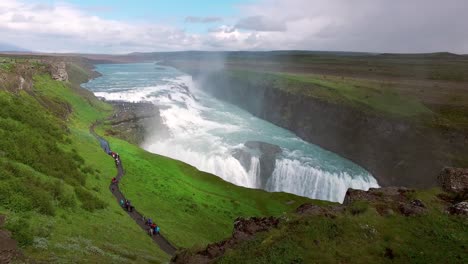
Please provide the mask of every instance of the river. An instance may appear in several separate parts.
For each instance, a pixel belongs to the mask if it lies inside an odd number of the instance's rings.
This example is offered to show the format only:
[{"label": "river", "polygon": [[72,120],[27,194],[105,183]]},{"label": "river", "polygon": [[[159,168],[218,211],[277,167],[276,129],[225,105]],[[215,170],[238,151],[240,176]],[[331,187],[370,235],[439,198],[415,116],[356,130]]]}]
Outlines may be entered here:
[{"label": "river", "polygon": [[[151,102],[159,107],[162,120],[169,130],[170,136],[162,137],[159,131],[153,131],[142,144],[143,148],[151,152],[177,159],[192,165],[201,170],[212,173],[234,184],[251,188],[262,188],[268,191],[282,191],[312,198],[338,202],[342,202],[348,188],[367,190],[369,188],[379,186],[374,177],[360,166],[331,152],[304,141],[291,132],[254,116],[235,106],[217,99],[203,91],[203,87],[198,87],[191,77],[173,68],[150,63],[136,63],[134,64],[107,64],[97,65],[97,70],[103,75],[83,85],[97,96],[110,100],[119,100],[131,102]],[[247,141],[259,141],[279,146],[281,151],[268,156],[270,160],[262,158],[262,151],[245,145]],[[272,166],[267,178],[261,169],[268,164]]]}]

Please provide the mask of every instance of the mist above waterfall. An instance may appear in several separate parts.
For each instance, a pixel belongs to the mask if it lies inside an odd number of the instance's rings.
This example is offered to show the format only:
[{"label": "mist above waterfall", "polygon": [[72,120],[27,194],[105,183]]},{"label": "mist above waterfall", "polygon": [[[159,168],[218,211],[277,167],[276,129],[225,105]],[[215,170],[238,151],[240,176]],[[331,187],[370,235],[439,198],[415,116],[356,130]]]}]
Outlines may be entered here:
[{"label": "mist above waterfall", "polygon": [[165,136],[153,130],[142,145],[146,150],[186,162],[204,171],[212,173],[234,184],[251,188],[262,188],[269,191],[283,191],[317,199],[342,202],[347,189],[350,188],[366,190],[371,187],[378,187],[376,180],[366,171],[357,165],[337,155],[302,140],[290,132],[258,118],[235,106],[217,99],[203,91],[192,79],[192,77],[170,67],[148,63],[144,64],[109,65],[99,65],[98,69],[104,75],[85,85],[97,95],[111,100],[138,101],[151,102],[159,107],[162,119],[170,134]]}]

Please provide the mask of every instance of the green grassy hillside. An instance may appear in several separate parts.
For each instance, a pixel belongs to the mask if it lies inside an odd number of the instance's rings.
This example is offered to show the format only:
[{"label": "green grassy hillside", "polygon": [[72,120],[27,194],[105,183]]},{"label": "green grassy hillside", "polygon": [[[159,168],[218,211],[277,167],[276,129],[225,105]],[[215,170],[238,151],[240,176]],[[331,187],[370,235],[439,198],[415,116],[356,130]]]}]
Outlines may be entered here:
[{"label": "green grassy hillside", "polygon": [[[0,110],[0,213],[7,216],[6,228],[13,232],[13,237],[23,249],[26,257],[40,261],[64,262],[72,260],[85,263],[94,262],[162,262],[167,260],[168,256],[154,246],[149,237],[144,236],[138,226],[122,212],[107,189],[110,177],[116,173],[111,160],[103,153],[93,137],[89,134],[88,129],[91,120],[103,118],[111,113],[111,107],[90,96],[85,97],[67,84],[52,80],[47,72],[39,70],[34,75],[34,88],[30,90],[16,91],[5,91],[1,86],[0,99],[2,106]],[[8,71],[14,72],[15,68],[25,66],[12,64]]]},{"label": "green grassy hillside", "polygon": [[[0,194],[0,213],[7,216],[6,228],[10,230],[28,258],[39,261],[51,262],[114,263],[124,262],[147,263],[167,262],[170,257],[161,251],[151,240],[121,209],[108,189],[110,180],[116,173],[112,159],[101,150],[97,140],[88,132],[91,124],[112,114],[112,107],[98,100],[89,92],[80,88],[78,83],[89,78],[90,74],[79,62],[68,62],[69,83],[52,80],[48,71],[48,63],[35,60],[32,68],[32,61],[24,60],[8,60],[8,66],[0,67],[0,75],[5,77],[0,84]],[[240,215],[279,215],[292,209],[307,199],[285,194],[274,194],[237,187],[180,162],[148,153],[133,145],[115,138],[108,138],[113,148],[121,154],[127,172],[121,186],[125,194],[141,212],[153,218],[161,225],[163,233],[178,246],[190,247],[229,237],[233,220]],[[19,75],[33,85],[18,88]]]},{"label": "green grassy hillside", "polygon": [[227,251],[225,255],[214,262],[224,264],[233,263],[466,263],[468,256],[466,246],[468,242],[468,226],[466,220],[463,216],[455,216],[447,214],[444,210],[445,204],[436,197],[441,191],[439,189],[414,192],[410,199],[419,198],[426,206],[426,211],[422,215],[406,216],[402,215],[396,210],[392,210],[390,204],[384,204],[373,201],[357,201],[349,205],[345,212],[337,211],[325,214],[290,214],[282,219],[278,228],[274,228],[267,232],[257,233],[252,239],[244,241]]},{"label": "green grassy hillside", "polygon": [[121,190],[143,214],[156,220],[162,226],[162,231],[169,240],[178,246],[185,247],[201,246],[211,242],[226,238],[231,234],[232,224],[237,217],[242,216],[273,215],[278,216],[293,210],[303,203],[310,200],[306,198],[284,193],[269,193],[262,190],[254,190],[236,186],[210,174],[199,171],[195,168],[181,162],[158,155],[154,155],[124,141],[112,138],[110,142],[112,149],[118,152],[121,157],[126,173],[120,184]]}]

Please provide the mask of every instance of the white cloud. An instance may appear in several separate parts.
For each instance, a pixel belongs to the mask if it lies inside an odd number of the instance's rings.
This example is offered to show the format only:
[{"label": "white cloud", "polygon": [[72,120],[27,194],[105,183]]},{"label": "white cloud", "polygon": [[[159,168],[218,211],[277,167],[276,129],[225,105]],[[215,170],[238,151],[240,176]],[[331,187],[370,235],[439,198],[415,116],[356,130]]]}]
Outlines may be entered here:
[{"label": "white cloud", "polygon": [[[463,53],[467,53],[468,35],[465,28],[468,23],[468,2],[464,0],[366,0],[336,0],[332,1],[324,0],[261,0],[256,3],[244,5],[241,12],[247,17],[256,16],[273,18],[275,25],[284,24],[286,28],[283,32],[265,32],[257,46],[267,49],[290,48],[294,49],[327,50],[371,51],[380,52],[416,52],[449,51]],[[263,27],[268,27],[263,20]]]},{"label": "white cloud", "polygon": [[[334,0],[260,0],[238,7],[242,17],[237,18],[205,17],[189,17],[188,22],[209,22],[212,29],[205,33],[190,33],[182,29],[169,25],[111,20],[89,14],[86,9],[63,3],[48,5],[27,4],[17,0],[1,0],[0,5],[0,29],[1,41],[38,51],[57,52],[104,52],[108,53],[140,51],[190,50],[198,49],[211,50],[251,50],[286,49],[331,50],[386,52],[417,52],[448,51],[468,54],[468,35],[465,28],[468,23],[468,2],[463,0]],[[238,21],[231,24],[218,25],[222,21]]]},{"label": "white cloud", "polygon": [[32,50],[51,52],[67,52],[71,51],[92,52],[123,52],[149,50],[176,50],[185,49],[187,45],[194,47],[198,46],[198,37],[188,34],[182,30],[170,26],[139,23],[127,23],[114,20],[109,20],[87,14],[74,6],[62,3],[51,6],[27,4],[11,0],[1,0],[0,5],[0,34],[3,40],[16,44],[20,44]]}]

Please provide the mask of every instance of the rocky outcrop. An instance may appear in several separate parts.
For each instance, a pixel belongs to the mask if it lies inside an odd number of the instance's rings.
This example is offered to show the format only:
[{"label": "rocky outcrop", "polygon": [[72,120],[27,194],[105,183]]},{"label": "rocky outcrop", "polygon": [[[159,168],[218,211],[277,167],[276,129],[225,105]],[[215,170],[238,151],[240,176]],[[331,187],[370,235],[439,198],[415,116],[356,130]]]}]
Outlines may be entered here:
[{"label": "rocky outcrop", "polygon": [[120,101],[109,101],[115,107],[115,112],[110,120],[112,129],[107,131],[107,134],[117,136],[135,144],[141,144],[146,140],[148,135],[155,134],[150,132],[158,131],[158,136],[164,136],[169,133],[160,116],[158,107],[150,103],[132,103]]},{"label": "rocky outcrop", "polygon": [[181,252],[174,257],[171,261],[173,263],[187,264],[200,263],[211,263],[224,254],[226,250],[235,246],[244,241],[251,239],[256,233],[265,232],[273,228],[279,227],[280,219],[273,217],[254,217],[250,218],[237,218],[234,223],[233,235],[228,239],[220,242],[208,245],[204,250],[194,253],[187,251]]},{"label": "rocky outcrop", "polygon": [[381,215],[388,215],[396,212],[406,216],[414,216],[423,214],[427,211],[425,206],[421,200],[413,199],[412,196],[415,190],[401,187],[383,187],[385,188],[373,189],[366,191],[349,189],[346,194],[343,204],[349,206],[358,201],[364,201],[372,203]]},{"label": "rocky outcrop", "polygon": [[248,149],[237,149],[233,151],[233,157],[239,160],[239,161],[247,171],[250,170],[251,164],[251,160],[252,156],[258,156],[260,169],[259,176],[256,183],[256,187],[259,188],[265,189],[267,183],[269,179],[272,175],[276,165],[276,158],[282,151],[280,147],[275,145],[264,142],[256,141],[248,141],[243,145]]},{"label": "rocky outcrop", "polygon": [[51,75],[54,80],[63,81],[68,81],[68,74],[66,70],[66,63],[62,61],[58,62],[56,62],[51,64]]},{"label": "rocky outcrop", "polygon": [[468,201],[462,201],[464,202],[460,202],[453,205],[448,208],[448,212],[451,214],[456,215],[468,216]]},{"label": "rocky outcrop", "polygon": [[464,168],[445,168],[440,174],[438,178],[439,183],[443,190],[451,193],[460,194],[468,192],[468,169]]}]

